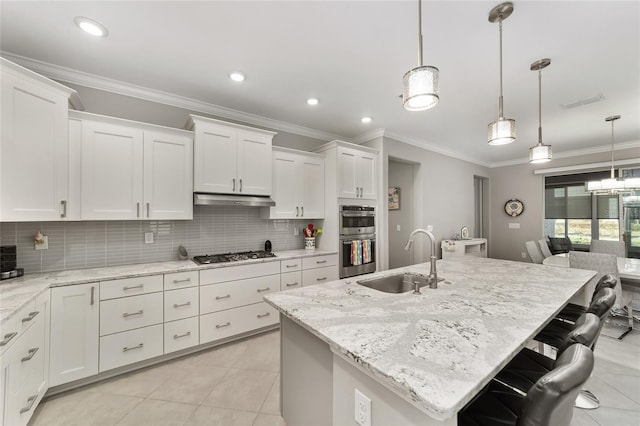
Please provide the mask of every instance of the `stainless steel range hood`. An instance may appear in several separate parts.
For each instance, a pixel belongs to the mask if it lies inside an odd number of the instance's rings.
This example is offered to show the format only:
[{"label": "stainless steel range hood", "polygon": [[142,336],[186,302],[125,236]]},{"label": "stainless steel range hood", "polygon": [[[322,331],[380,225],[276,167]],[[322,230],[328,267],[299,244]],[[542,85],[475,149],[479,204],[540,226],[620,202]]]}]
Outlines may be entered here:
[{"label": "stainless steel range hood", "polygon": [[263,207],[269,207],[277,205],[269,196],[249,196],[241,195],[221,194],[199,193],[194,193],[194,205],[226,206],[240,206]]}]

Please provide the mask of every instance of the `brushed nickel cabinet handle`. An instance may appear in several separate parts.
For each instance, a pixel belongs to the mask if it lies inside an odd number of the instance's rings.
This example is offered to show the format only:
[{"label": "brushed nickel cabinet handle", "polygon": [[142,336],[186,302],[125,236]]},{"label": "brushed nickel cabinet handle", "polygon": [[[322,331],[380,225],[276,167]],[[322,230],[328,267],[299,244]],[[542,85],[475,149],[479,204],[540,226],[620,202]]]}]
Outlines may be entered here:
[{"label": "brushed nickel cabinet handle", "polygon": [[150,204],[148,201],[146,204],[147,216],[148,219],[150,216]]},{"label": "brushed nickel cabinet handle", "polygon": [[217,329],[229,326],[232,324],[229,322],[225,322],[227,323],[221,324],[216,325],[216,327]]},{"label": "brushed nickel cabinet handle", "polygon": [[33,311],[35,312],[30,312],[27,317],[26,317],[21,320],[22,322],[23,323],[28,322],[34,319],[39,313],[39,311]]},{"label": "brushed nickel cabinet handle", "polygon": [[12,332],[4,335],[4,337],[2,341],[0,341],[0,347],[4,346],[10,342],[18,333],[16,332]]},{"label": "brushed nickel cabinet handle", "polygon": [[322,264],[327,263],[327,260],[322,260],[320,261],[316,261],[317,264]]},{"label": "brushed nickel cabinet handle", "polygon": [[37,347],[35,348],[29,349],[28,354],[28,355],[22,358],[21,357],[21,362],[23,362],[31,360],[35,355],[38,352],[39,348]]},{"label": "brushed nickel cabinet handle", "polygon": [[183,279],[175,280],[174,278],[173,283],[175,284],[185,282],[190,282],[191,280],[191,278],[185,278],[187,279]]},{"label": "brushed nickel cabinet handle", "polygon": [[95,287],[92,286],[91,288],[90,295],[90,305],[94,305]]},{"label": "brushed nickel cabinet handle", "polygon": [[232,191],[235,192],[236,188],[235,190],[236,186],[236,180],[234,177],[232,180],[233,186]]},{"label": "brushed nickel cabinet handle", "polygon": [[299,217],[299,208],[300,207],[296,206],[296,217]]},{"label": "brushed nickel cabinet handle", "polygon": [[189,302],[187,302],[180,304],[174,304],[173,307],[176,308],[187,306],[190,306],[191,304],[190,300]]},{"label": "brushed nickel cabinet handle", "polygon": [[224,299],[231,298],[231,296],[232,295],[228,294],[224,296],[216,296],[216,300],[220,300]]},{"label": "brushed nickel cabinet handle", "polygon": [[140,204],[138,201],[136,204],[137,217],[139,218],[140,216]]},{"label": "brushed nickel cabinet handle", "polygon": [[271,314],[268,312],[263,314],[259,314],[258,313],[257,318],[263,318],[268,316]]},{"label": "brushed nickel cabinet handle", "polygon": [[172,337],[175,339],[177,339],[190,336],[191,334],[191,332],[187,332],[185,333],[180,335],[176,334]]},{"label": "brushed nickel cabinet handle", "polygon": [[137,284],[139,285],[131,286],[124,286],[123,285],[122,290],[126,291],[127,290],[138,289],[142,289],[144,288],[144,284]]},{"label": "brushed nickel cabinet handle", "polygon": [[265,287],[267,288],[257,289],[257,292],[262,292],[269,291],[270,289],[270,287]]},{"label": "brushed nickel cabinet handle", "polygon": [[296,267],[299,265],[297,264],[293,264],[291,265],[285,265],[287,269],[288,268]]},{"label": "brushed nickel cabinet handle", "polygon": [[65,218],[67,215],[67,201],[65,200],[61,200],[62,212],[60,216],[63,218]]},{"label": "brushed nickel cabinet handle", "polygon": [[30,411],[31,408],[36,400],[38,396],[37,394],[35,395],[29,396],[27,400],[27,405],[24,407],[20,409],[20,414]]},{"label": "brushed nickel cabinet handle", "polygon": [[301,210],[301,217],[304,217],[304,208],[302,205]]},{"label": "brushed nickel cabinet handle", "polygon": [[142,315],[144,311],[142,309],[138,311],[133,313],[123,313],[122,316],[124,318],[131,316],[140,315]]},{"label": "brushed nickel cabinet handle", "polygon": [[295,286],[298,285],[298,282],[294,282],[292,283],[287,283],[286,286],[289,287]]},{"label": "brushed nickel cabinet handle", "polygon": [[141,343],[136,346],[132,347],[123,347],[123,352],[126,352],[132,350],[138,349],[142,349],[144,345],[145,344]]},{"label": "brushed nickel cabinet handle", "polygon": [[241,179],[239,179],[239,192],[242,192],[243,186],[243,180]]},{"label": "brushed nickel cabinet handle", "polygon": [[315,279],[317,280],[315,281],[323,281],[327,279],[327,277],[320,277]]}]

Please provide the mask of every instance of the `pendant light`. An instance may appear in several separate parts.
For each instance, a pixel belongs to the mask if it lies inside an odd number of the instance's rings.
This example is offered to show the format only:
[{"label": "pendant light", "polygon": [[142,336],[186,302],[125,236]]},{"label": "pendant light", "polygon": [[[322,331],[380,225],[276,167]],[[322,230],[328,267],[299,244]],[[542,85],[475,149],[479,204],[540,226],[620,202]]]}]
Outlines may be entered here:
[{"label": "pendant light", "polygon": [[621,119],[620,115],[606,117],[605,121],[611,122],[611,167],[610,178],[596,181],[590,181],[586,182],[586,190],[594,193],[603,194],[629,193],[633,191],[640,190],[640,178],[631,178],[623,179],[621,178],[615,179],[614,158],[614,121]]},{"label": "pendant light", "polygon": [[422,28],[421,21],[422,12],[421,7],[422,0],[418,0],[418,36],[419,58],[419,66],[406,72],[403,77],[403,92],[402,96],[404,109],[411,111],[422,111],[433,107],[437,105],[439,101],[439,71],[436,67],[423,64]]},{"label": "pendant light", "polygon": [[542,143],[542,134],[541,101],[541,70],[550,65],[550,58],[544,58],[532,63],[530,69],[533,71],[538,71],[538,89],[539,87],[538,100],[539,123],[538,130],[538,144],[529,149],[529,162],[535,164],[551,161],[552,157],[552,150],[550,145],[546,145]]},{"label": "pendant light", "polygon": [[488,125],[488,143],[491,145],[502,145],[511,143],[515,141],[516,135],[515,120],[505,118],[503,114],[502,72],[502,22],[510,16],[513,11],[513,3],[507,2],[494,7],[490,12],[489,17],[489,21],[493,23],[499,22],[500,48],[500,86],[499,109],[499,116],[497,120]]}]

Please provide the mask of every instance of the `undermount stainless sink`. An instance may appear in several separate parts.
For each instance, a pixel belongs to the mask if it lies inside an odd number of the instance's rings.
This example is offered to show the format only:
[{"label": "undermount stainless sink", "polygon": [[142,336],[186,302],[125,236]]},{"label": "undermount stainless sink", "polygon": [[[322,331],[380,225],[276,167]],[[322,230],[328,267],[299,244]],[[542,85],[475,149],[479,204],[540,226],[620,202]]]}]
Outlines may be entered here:
[{"label": "undermount stainless sink", "polygon": [[387,293],[402,293],[414,290],[416,281],[420,288],[426,286],[428,283],[427,277],[422,275],[407,273],[392,275],[373,279],[356,281],[357,284]]}]

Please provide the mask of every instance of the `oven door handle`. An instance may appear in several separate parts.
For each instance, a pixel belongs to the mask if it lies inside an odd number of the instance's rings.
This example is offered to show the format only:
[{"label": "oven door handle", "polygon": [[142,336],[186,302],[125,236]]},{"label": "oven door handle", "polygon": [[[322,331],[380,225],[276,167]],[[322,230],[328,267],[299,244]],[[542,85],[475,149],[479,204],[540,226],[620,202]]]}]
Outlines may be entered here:
[{"label": "oven door handle", "polygon": [[357,239],[355,234],[351,239],[347,236],[341,236],[340,238],[340,242],[344,244],[345,243],[351,243],[352,241],[356,241],[369,240],[375,243],[376,239],[375,235],[369,234],[365,234],[367,235],[357,235]]},{"label": "oven door handle", "polygon": [[341,214],[344,217],[375,217],[375,212],[367,212],[347,211],[342,211]]}]

